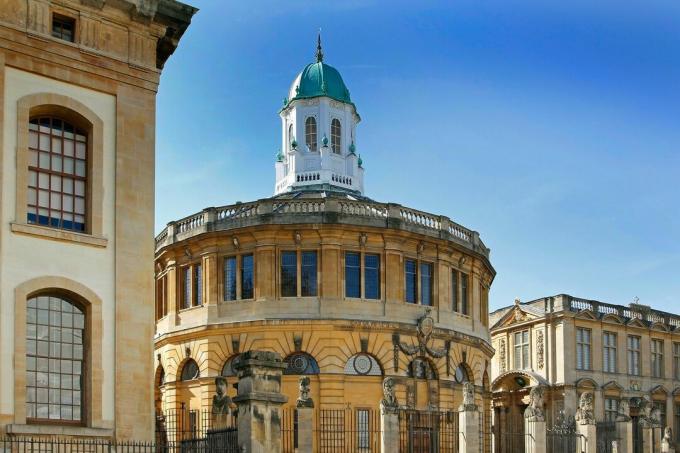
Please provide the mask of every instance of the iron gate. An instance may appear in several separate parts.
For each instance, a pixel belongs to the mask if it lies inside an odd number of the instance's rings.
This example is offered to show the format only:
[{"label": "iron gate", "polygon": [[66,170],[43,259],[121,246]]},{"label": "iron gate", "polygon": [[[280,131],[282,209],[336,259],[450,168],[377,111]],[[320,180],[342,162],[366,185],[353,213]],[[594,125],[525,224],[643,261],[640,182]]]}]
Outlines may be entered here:
[{"label": "iron gate", "polygon": [[618,440],[617,430],[616,427],[616,423],[612,421],[606,421],[604,422],[598,422],[596,426],[597,446],[597,453],[612,453],[612,445],[613,441]]},{"label": "iron gate", "polygon": [[459,453],[459,433],[458,412],[450,411],[423,411],[407,409],[401,409],[399,413],[400,453]]},{"label": "iron gate", "polygon": [[547,450],[553,453],[564,453],[585,452],[587,439],[576,430],[576,424],[573,416],[566,416],[559,414],[554,425],[546,430]]}]

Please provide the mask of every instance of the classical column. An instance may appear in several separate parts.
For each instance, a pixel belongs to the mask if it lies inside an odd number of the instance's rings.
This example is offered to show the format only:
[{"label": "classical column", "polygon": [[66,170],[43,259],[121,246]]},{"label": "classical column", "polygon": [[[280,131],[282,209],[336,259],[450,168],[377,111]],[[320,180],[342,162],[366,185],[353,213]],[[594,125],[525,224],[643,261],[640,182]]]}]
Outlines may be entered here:
[{"label": "classical column", "polygon": [[287,397],[281,394],[281,378],[283,370],[286,366],[278,353],[266,351],[246,351],[240,355],[240,359],[235,365],[239,378],[237,395],[234,400],[238,407],[238,445],[242,453],[278,453],[282,452],[281,435],[281,405],[287,401]]},{"label": "classical column", "polygon": [[579,399],[579,407],[576,412],[577,432],[583,436],[586,442],[584,448],[582,448],[583,453],[597,453],[597,443],[596,424],[594,415],[593,392],[584,392]]},{"label": "classical column", "polygon": [[392,377],[386,377],[383,381],[383,392],[384,396],[380,403],[381,425],[381,452],[398,452],[400,447],[399,440],[399,433],[398,404],[395,394],[394,381]]},{"label": "classical column", "polygon": [[298,444],[297,453],[313,453],[313,421],[314,405],[313,400],[310,395],[310,380],[309,376],[301,376],[299,380],[299,396],[296,403],[298,427]]},{"label": "classical column", "polygon": [[463,384],[463,404],[459,406],[459,452],[464,453],[477,453],[480,451],[479,436],[480,429],[479,425],[480,421],[478,406],[474,403],[474,384],[467,382]]},{"label": "classical column", "polygon": [[530,394],[530,402],[524,413],[525,427],[525,453],[541,453],[547,451],[546,426],[544,408],[544,389],[542,386],[532,387]]}]

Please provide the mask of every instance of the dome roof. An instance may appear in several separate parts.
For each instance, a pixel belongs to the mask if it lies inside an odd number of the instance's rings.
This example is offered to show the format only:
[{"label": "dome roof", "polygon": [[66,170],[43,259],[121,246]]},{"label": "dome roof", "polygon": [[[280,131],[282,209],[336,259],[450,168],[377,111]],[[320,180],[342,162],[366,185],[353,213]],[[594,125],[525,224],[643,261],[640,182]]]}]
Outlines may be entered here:
[{"label": "dome roof", "polygon": [[298,99],[304,99],[324,96],[329,97],[338,101],[351,104],[350,94],[340,74],[335,68],[320,61],[307,65],[297,76],[294,80],[290,88],[288,98],[288,102]]}]

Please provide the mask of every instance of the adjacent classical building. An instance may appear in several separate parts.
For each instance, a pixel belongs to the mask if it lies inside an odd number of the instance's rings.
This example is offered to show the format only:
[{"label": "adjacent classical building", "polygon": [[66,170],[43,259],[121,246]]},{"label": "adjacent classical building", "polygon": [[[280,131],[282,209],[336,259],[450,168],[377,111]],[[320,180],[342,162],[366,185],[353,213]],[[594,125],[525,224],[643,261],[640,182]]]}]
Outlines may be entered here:
[{"label": "adjacent classical building", "polygon": [[234,362],[244,350],[269,350],[282,354],[287,364],[282,387],[290,406],[296,403],[299,375],[309,375],[315,408],[377,409],[382,395],[381,383],[386,375],[395,377],[399,403],[404,407],[454,409],[462,402],[462,382],[475,382],[477,403],[490,405],[489,367],[492,354],[488,326],[488,293],[495,274],[488,251],[477,233],[441,216],[390,203],[377,202],[364,195],[364,170],[356,134],[360,117],[339,71],[325,63],[319,44],[316,61],[306,66],[292,83],[280,111],[282,149],[276,157],[274,197],[208,209],[171,223],[156,237],[156,387],[158,411],[182,408],[209,409],[215,392],[215,376],[226,376],[233,396]]},{"label": "adjacent classical building", "polygon": [[161,70],[188,25],[196,9],[172,0],[0,0],[0,307],[0,430],[3,434],[76,436],[153,440],[153,304],[143,302],[153,298],[153,243],[155,100]]},{"label": "adjacent classical building", "polygon": [[523,413],[528,401],[528,394],[531,388],[538,385],[545,386],[546,417],[549,425],[557,420],[560,414],[573,415],[576,411],[580,394],[586,390],[594,394],[595,417],[597,421],[615,421],[622,400],[628,402],[633,423],[636,424],[641,399],[648,397],[659,411],[662,426],[672,427],[677,437],[680,427],[680,316],[655,310],[648,306],[635,303],[624,306],[577,298],[564,294],[523,303],[517,300],[514,305],[497,310],[490,314],[492,343],[496,353],[491,367],[495,433],[517,433],[523,430]]}]

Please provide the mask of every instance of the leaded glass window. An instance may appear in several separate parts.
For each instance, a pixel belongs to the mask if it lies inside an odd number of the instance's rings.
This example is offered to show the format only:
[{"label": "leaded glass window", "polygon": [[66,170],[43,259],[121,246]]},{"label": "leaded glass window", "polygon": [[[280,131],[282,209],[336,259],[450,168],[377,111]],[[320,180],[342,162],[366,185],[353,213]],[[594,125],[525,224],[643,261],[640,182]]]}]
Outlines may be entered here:
[{"label": "leaded glass window", "polygon": [[528,329],[523,331],[514,333],[514,365],[515,369],[530,369],[529,346],[529,333]]},{"label": "leaded glass window", "polygon": [[241,299],[252,299],[254,296],[254,288],[253,279],[254,269],[253,254],[241,255]]},{"label": "leaded glass window", "polygon": [[617,371],[616,356],[617,346],[616,348],[617,334],[610,332],[603,332],[603,371],[613,373]]},{"label": "leaded glass window", "polygon": [[182,302],[181,306],[183,309],[190,308],[191,306],[191,266],[186,267],[182,268]]},{"label": "leaded glass window", "polygon": [[236,266],[236,257],[225,257],[224,260],[224,301],[232,301],[237,299],[237,288],[236,275],[237,271]]},{"label": "leaded glass window", "polygon": [[380,299],[380,255],[374,254],[365,254],[364,259],[364,290],[366,299]]},{"label": "leaded glass window", "polygon": [[26,402],[27,418],[37,420],[51,420],[69,422],[82,422],[83,372],[85,367],[84,348],[85,314],[81,308],[66,298],[45,295],[31,298],[27,302],[26,365],[27,380],[26,385]]},{"label": "leaded glass window", "polygon": [[281,297],[297,297],[297,252],[286,251],[281,253]]},{"label": "leaded glass window", "polygon": [[341,122],[337,119],[333,119],[331,123],[331,147],[333,152],[337,154],[341,154]]},{"label": "leaded glass window", "polygon": [[460,279],[461,287],[461,291],[460,298],[461,296],[460,305],[460,312],[465,315],[469,315],[469,306],[468,302],[469,298],[468,289],[468,275],[463,273],[460,274],[461,280]]},{"label": "leaded glass window", "polygon": [[576,335],[576,367],[580,370],[591,370],[591,329],[577,328]]},{"label": "leaded glass window", "polygon": [[651,339],[651,368],[652,376],[658,378],[663,377],[663,340],[657,339]]},{"label": "leaded glass window", "polygon": [[309,150],[313,152],[317,151],[317,128],[316,119],[313,117],[308,117],[305,122],[305,138],[306,144]]},{"label": "leaded glass window", "polygon": [[605,398],[605,420],[609,422],[615,422],[618,414],[618,399],[612,398]]},{"label": "leaded glass window", "polygon": [[676,342],[673,342],[673,375],[675,380],[680,380],[680,343]]},{"label": "leaded glass window", "polygon": [[181,381],[185,381],[198,379],[200,376],[200,370],[197,363],[193,359],[189,359],[184,365],[182,369],[181,376]]},{"label": "leaded glass window", "polygon": [[302,297],[315,296],[317,295],[317,251],[304,251],[301,255],[302,260],[301,263],[301,293]]},{"label": "leaded glass window", "polygon": [[420,266],[421,299],[421,305],[432,306],[433,288],[432,282],[433,272],[433,265],[429,263],[421,263]]},{"label": "leaded glass window", "polygon": [[87,132],[61,119],[52,117],[32,118],[29,124],[27,215],[28,223],[81,232],[86,232],[87,178]]},{"label": "leaded glass window", "polygon": [[361,297],[361,288],[360,267],[361,261],[360,253],[352,252],[345,252],[345,293],[346,297],[357,298]]},{"label": "leaded glass window", "polygon": [[640,376],[640,337],[634,336],[628,336],[628,374]]},{"label": "leaded glass window", "polygon": [[288,367],[284,370],[284,374],[289,375],[316,374],[319,374],[319,368],[315,359],[309,354],[302,352],[297,352],[288,356],[284,361]]},{"label": "leaded glass window", "polygon": [[458,306],[458,288],[459,286],[458,281],[459,277],[459,273],[456,269],[452,270],[451,285],[451,292],[452,310],[456,312],[460,310]]},{"label": "leaded glass window", "polygon": [[415,260],[406,259],[405,262],[405,298],[406,302],[411,303],[416,303],[417,299],[417,264]]},{"label": "leaded glass window", "polygon": [[203,301],[203,297],[202,290],[203,286],[202,271],[202,264],[194,264],[193,267],[193,306],[198,306],[202,305]]}]

